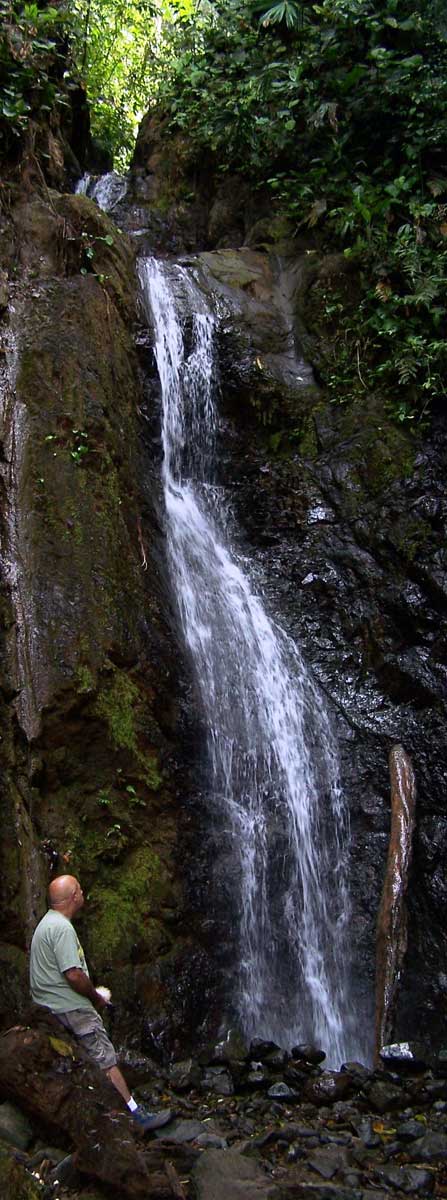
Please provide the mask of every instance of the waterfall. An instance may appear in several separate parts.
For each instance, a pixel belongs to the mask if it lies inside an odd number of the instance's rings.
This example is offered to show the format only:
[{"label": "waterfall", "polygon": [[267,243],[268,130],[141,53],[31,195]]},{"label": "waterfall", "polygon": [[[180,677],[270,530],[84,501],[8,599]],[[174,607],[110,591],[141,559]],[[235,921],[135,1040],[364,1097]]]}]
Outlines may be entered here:
[{"label": "waterfall", "polygon": [[348,899],[345,885],[348,818],[339,782],[336,746],[324,702],[290,637],[270,618],[241,554],[232,549],[228,503],[214,476],[214,451],[218,426],[214,317],[204,293],[186,269],[148,259],[139,262],[139,276],[146,310],[155,330],[155,350],[161,384],[167,550],[182,630],[191,658],[207,730],[208,788],[211,817],[218,831],[220,852],[231,880],[232,898],[229,922],[237,931],[234,1007],[245,1035],[270,1038],[284,1047],[312,1039],[326,1050],[329,1063],[336,1065],[350,1056],[347,950]]},{"label": "waterfall", "polygon": [[95,200],[99,208],[106,212],[111,212],[127,193],[127,179],[114,171],[102,176],[93,176],[87,173],[77,182],[74,193],[86,195]]}]

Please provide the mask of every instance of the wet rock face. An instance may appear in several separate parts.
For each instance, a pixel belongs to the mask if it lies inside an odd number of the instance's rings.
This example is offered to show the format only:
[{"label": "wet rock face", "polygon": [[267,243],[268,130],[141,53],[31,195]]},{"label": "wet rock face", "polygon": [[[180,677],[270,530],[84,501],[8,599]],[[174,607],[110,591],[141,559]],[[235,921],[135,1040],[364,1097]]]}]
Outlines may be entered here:
[{"label": "wet rock face", "polygon": [[446,972],[444,938],[447,845],[443,812],[447,773],[444,645],[445,641],[446,511],[442,495],[447,443],[445,418],[436,415],[430,434],[404,430],[390,422],[384,402],[373,396],[346,409],[328,404],[299,355],[306,342],[306,309],[310,287],[325,263],[285,260],[276,272],[263,255],[244,251],[207,253],[197,259],[206,287],[218,297],[223,414],[220,479],[228,486],[244,538],[242,547],[255,561],[268,607],[298,641],[328,700],[338,735],[342,764],[342,779],[350,804],[353,973],[352,994],[366,1028],[372,1029],[376,924],[390,829],[388,754],[394,742],[402,743],[414,763],[418,798],[413,862],[408,891],[408,944],[393,1032],[394,1037],[417,1037],[421,1026],[429,1025],[435,1045],[443,1044],[442,996]]},{"label": "wet rock face", "polygon": [[[191,1028],[187,999],[171,986],[180,961],[193,958],[196,947],[191,906],[176,861],[193,729],[185,705],[179,653],[170,631],[153,455],[141,413],[151,402],[150,387],[144,393],[131,329],[135,318],[134,260],[131,245],[87,198],[54,194],[50,203],[37,198],[17,205],[11,229],[23,275],[11,285],[9,310],[2,327],[2,422],[3,558],[1,699],[4,766],[0,793],[2,906],[0,1011],[3,1022],[15,1020],[28,1002],[26,952],[35,924],[46,909],[45,889],[52,874],[67,870],[80,876],[88,902],[79,930],[94,977],[108,981],[117,1003],[115,1037],[128,1036],[147,1018],[165,1015],[171,1039]],[[198,1013],[207,1005],[206,990],[195,1000]]]},{"label": "wet rock face", "polygon": [[[196,1040],[216,1035],[222,1010],[222,980],[218,968],[230,968],[225,911],[209,913],[210,880],[213,867],[200,771],[201,732],[188,670],[182,663],[166,578],[160,518],[158,388],[148,330],[139,329],[137,362],[131,328],[135,318],[133,249],[86,197],[56,197],[18,203],[12,233],[25,285],[1,278],[0,300],[6,356],[0,356],[3,409],[4,578],[0,606],[4,636],[0,701],[6,771],[1,783],[3,917],[0,1002],[5,1019],[19,1010],[26,987],[26,948],[52,872],[68,869],[80,874],[90,902],[80,932],[94,972],[113,986],[117,1036],[138,1038],[141,1024],[151,1054],[183,1056]],[[161,171],[161,131],[150,126],[141,137],[128,197],[115,214],[125,229],[144,231],[137,244],[178,251],[208,248],[194,262],[205,288],[218,298],[222,407],[219,480],[228,487],[241,530],[240,545],[251,556],[269,610],[296,638],[329,702],[338,737],[351,817],[352,1003],[372,1038],[375,928],[389,838],[388,750],[401,742],[414,761],[418,792],[417,823],[408,898],[408,945],[393,1038],[413,1036],[428,1023],[435,1043],[442,1042],[447,973],[442,932],[446,904],[445,739],[445,422],[440,414],[427,437],[392,426],[382,399],[372,396],[349,408],[329,406],[306,359],[318,364],[319,346],[307,327],[314,281],[342,266],[306,255],[270,256],[254,247],[277,239],[269,216],[238,187],[216,185],[205,169],[194,204],[179,202],[175,189],[189,177],[186,148]]]}]

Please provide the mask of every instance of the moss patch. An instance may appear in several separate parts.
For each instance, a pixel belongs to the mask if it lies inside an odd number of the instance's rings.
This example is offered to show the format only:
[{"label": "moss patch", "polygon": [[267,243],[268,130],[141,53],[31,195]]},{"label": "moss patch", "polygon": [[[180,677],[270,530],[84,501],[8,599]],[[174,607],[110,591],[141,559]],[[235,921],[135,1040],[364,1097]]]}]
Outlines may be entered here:
[{"label": "moss patch", "polygon": [[134,705],[138,698],[138,688],[131,678],[123,671],[114,670],[110,685],[102,691],[95,706],[97,714],[107,723],[112,741],[118,748],[137,749],[134,711]]},{"label": "moss patch", "polygon": [[123,670],[114,667],[111,681],[102,689],[95,706],[95,711],[107,724],[111,740],[115,747],[133,752],[142,771],[141,777],[151,791],[156,791],[161,787],[162,779],[155,756],[149,754],[140,750],[138,743],[138,719],[143,716],[144,700],[135,681]]},{"label": "moss patch", "polygon": [[81,664],[76,671],[76,675],[78,686],[78,690],[79,694],[89,693],[95,690],[95,680],[91,670],[86,664]]},{"label": "moss patch", "polygon": [[152,914],[159,911],[161,903],[168,901],[171,889],[168,873],[158,854],[145,845],[132,853],[123,867],[116,869],[105,884],[94,885],[90,894],[91,921],[90,926],[91,931],[89,939],[92,956],[100,961],[115,960],[121,953],[128,954],[130,942],[143,942],[149,953],[160,949],[160,942],[167,939],[159,922]]}]

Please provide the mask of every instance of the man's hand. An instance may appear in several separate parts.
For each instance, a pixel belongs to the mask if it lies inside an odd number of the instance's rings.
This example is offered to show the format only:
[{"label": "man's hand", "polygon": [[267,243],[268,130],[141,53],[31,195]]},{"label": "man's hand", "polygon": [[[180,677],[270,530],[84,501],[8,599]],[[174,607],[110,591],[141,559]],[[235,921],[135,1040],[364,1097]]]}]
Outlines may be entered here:
[{"label": "man's hand", "polygon": [[63,973],[70,986],[75,992],[88,998],[94,1006],[100,1010],[108,1006],[106,1001],[97,992],[91,980],[81,968],[71,968]]}]

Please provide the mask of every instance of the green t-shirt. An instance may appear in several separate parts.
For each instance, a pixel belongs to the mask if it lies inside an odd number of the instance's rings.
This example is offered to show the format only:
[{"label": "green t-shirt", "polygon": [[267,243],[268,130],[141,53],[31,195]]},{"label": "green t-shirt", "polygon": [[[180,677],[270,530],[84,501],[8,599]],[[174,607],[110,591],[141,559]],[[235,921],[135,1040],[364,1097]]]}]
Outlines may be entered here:
[{"label": "green t-shirt", "polygon": [[89,999],[73,990],[65,977],[64,972],[72,968],[80,968],[89,976],[84,953],[74,928],[70,920],[51,908],[37,926],[32,939],[30,954],[30,984],[33,1001],[37,1004],[47,1007],[54,1012],[67,1012],[79,1009],[96,1010]]}]

